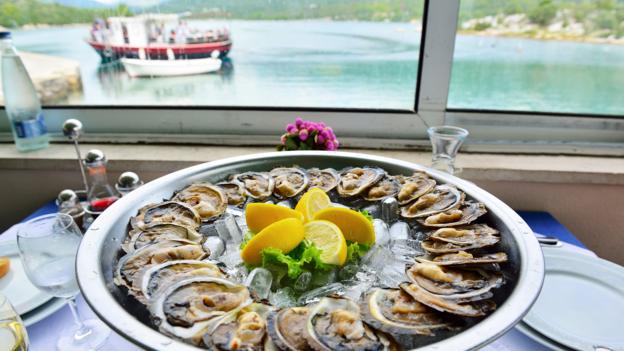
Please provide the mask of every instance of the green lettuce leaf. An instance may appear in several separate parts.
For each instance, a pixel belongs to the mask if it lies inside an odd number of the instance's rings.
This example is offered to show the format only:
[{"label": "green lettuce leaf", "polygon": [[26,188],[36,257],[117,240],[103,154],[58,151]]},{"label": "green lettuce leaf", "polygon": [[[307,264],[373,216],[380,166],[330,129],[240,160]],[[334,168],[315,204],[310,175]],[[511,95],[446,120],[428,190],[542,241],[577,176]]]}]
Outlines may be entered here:
[{"label": "green lettuce leaf", "polygon": [[360,213],[366,217],[371,223],[373,222],[373,218],[367,210],[361,210]]},{"label": "green lettuce leaf", "polygon": [[244,235],[243,240],[240,245],[239,248],[242,250],[251,239],[253,237],[254,233],[250,231],[247,231]]},{"label": "green lettuce leaf", "polygon": [[287,274],[290,279],[295,279],[305,271],[314,269],[319,270],[328,271],[332,269],[333,265],[326,264],[320,261],[320,256],[321,250],[308,242],[304,241],[286,255],[280,250],[272,247],[266,248],[261,252],[262,256],[262,267],[269,269],[278,266],[285,267],[287,271]]},{"label": "green lettuce leaf", "polygon": [[349,263],[358,261],[361,257],[363,257],[370,248],[370,246],[368,245],[355,242],[347,242],[347,258],[346,263]]}]

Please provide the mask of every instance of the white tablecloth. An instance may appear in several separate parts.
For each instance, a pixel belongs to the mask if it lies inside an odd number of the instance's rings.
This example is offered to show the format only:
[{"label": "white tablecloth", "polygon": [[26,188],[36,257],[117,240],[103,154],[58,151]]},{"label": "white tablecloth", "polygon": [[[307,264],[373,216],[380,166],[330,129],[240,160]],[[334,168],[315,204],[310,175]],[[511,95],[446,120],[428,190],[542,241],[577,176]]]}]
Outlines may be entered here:
[{"label": "white tablecloth", "polygon": [[[47,318],[27,328],[28,334],[30,341],[30,351],[47,351],[54,350],[57,338],[63,329],[69,327],[73,324],[73,319],[70,311],[68,307],[64,307]],[[540,351],[547,351],[549,349],[534,341],[517,330],[513,329],[497,340],[481,349],[487,351],[519,351],[523,350]],[[107,342],[101,350],[124,351],[128,350],[132,351],[140,349],[113,332]],[[84,319],[97,318],[92,311],[81,296],[78,296],[77,301],[79,311]],[[7,240],[15,240],[15,226],[0,235],[0,242]],[[564,243],[565,249],[579,251],[589,254],[594,255],[592,252]]]}]

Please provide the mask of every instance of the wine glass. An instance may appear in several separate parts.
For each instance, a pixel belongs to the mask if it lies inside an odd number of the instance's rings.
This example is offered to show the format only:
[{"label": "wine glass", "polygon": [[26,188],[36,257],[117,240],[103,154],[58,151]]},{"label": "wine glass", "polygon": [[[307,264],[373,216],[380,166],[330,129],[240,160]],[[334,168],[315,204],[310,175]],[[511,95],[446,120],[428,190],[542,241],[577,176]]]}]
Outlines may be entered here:
[{"label": "wine glass", "polygon": [[461,172],[461,168],[455,167],[455,158],[461,146],[469,133],[467,130],[459,127],[444,125],[446,126],[435,126],[427,129],[432,146],[432,163],[431,167],[451,174],[456,174]]},{"label": "wine glass", "polygon": [[17,236],[17,241],[21,259],[26,272],[32,283],[40,289],[56,297],[65,298],[71,310],[76,325],[63,332],[57,342],[57,349],[73,351],[92,350],[99,348],[104,344],[110,333],[110,329],[97,319],[82,321],[76,307],[75,296],[79,291],[76,278],[75,256],[82,237],[81,231],[69,215],[62,213],[56,213],[37,217],[19,226]]},{"label": "wine glass", "polygon": [[4,295],[0,294],[0,349],[11,351],[27,351],[29,343],[27,333],[19,314],[15,310],[8,299]]}]

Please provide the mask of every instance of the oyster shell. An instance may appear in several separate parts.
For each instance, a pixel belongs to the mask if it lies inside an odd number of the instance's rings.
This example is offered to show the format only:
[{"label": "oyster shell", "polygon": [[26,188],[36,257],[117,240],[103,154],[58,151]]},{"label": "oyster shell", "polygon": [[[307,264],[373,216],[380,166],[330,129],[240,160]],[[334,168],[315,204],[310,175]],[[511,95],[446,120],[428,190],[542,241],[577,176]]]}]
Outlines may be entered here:
[{"label": "oyster shell", "polygon": [[208,221],[218,217],[225,212],[228,202],[228,200],[221,188],[208,183],[198,183],[196,184],[191,184],[177,193],[172,200],[184,203],[194,208],[200,216],[203,221]]},{"label": "oyster shell", "polygon": [[130,220],[131,226],[135,228],[143,228],[153,224],[176,224],[197,230],[201,223],[201,218],[195,209],[186,204],[174,201],[169,201],[156,204],[152,204],[142,207],[137,215]]},{"label": "oyster shell", "polygon": [[165,224],[157,223],[155,224],[148,225],[143,229],[135,228],[129,232],[122,246],[123,250],[128,253],[132,252],[142,247],[158,241],[177,239],[183,239],[197,243],[201,243],[203,236],[191,228],[175,224]]},{"label": "oyster shell", "polygon": [[161,263],[147,268],[141,275],[142,277],[140,287],[143,296],[149,300],[152,296],[156,296],[170,285],[180,280],[196,276],[208,276],[212,277],[225,278],[224,272],[215,264],[210,262],[198,260],[175,260]]},{"label": "oyster shell", "polygon": [[280,199],[287,199],[298,195],[304,191],[308,187],[309,179],[305,171],[294,167],[279,167],[270,171],[270,174],[274,181],[274,185],[273,194]]},{"label": "oyster shell", "polygon": [[245,201],[247,196],[244,188],[240,183],[228,182],[222,182],[215,185],[220,187],[225,194],[229,205],[236,206],[241,206]]},{"label": "oyster shell", "polygon": [[360,304],[364,321],[375,328],[391,334],[406,334],[411,335],[415,334],[433,336],[433,331],[437,329],[447,329],[452,328],[451,324],[443,319],[442,314],[422,304],[400,289],[387,289],[375,288],[368,293]]},{"label": "oyster shell", "polygon": [[268,324],[268,332],[271,339],[281,350],[290,351],[307,351],[312,350],[307,341],[310,336],[306,336],[307,332],[306,325],[309,311],[309,307],[291,307],[270,313],[267,320]]},{"label": "oyster shell", "polygon": [[239,310],[235,310],[222,317],[211,326],[209,332],[205,334],[203,338],[204,344],[212,350],[220,351],[241,350],[253,351],[272,350],[277,350],[277,348],[267,334],[267,316],[273,308],[267,305],[259,303],[253,303]]},{"label": "oyster shell", "polygon": [[306,324],[307,332],[306,336],[309,344],[314,350],[321,351],[344,350],[383,350],[390,349],[390,344],[385,344],[389,341],[381,336],[362,321],[359,306],[351,300],[346,298],[328,297],[324,297],[314,306],[310,310]]},{"label": "oyster shell", "polygon": [[274,191],[274,180],[268,173],[258,172],[244,172],[246,173],[237,174],[232,177],[232,181],[241,185],[245,190],[246,195],[260,201],[268,199]]},{"label": "oyster shell", "polygon": [[508,258],[506,253],[502,252],[477,255],[473,255],[464,251],[460,251],[456,253],[449,253],[437,256],[429,260],[422,258],[416,258],[417,261],[434,263],[440,266],[471,266],[506,262]]},{"label": "oyster shell", "polygon": [[411,266],[406,273],[411,282],[422,288],[432,295],[446,300],[458,302],[465,302],[483,300],[492,297],[491,290],[502,285],[504,280],[502,274],[495,272],[488,272],[481,270],[452,269],[428,262],[421,261]]},{"label": "oyster shell", "polygon": [[342,171],[340,175],[340,180],[337,187],[337,190],[340,195],[344,197],[349,197],[361,194],[366,190],[378,182],[386,174],[382,169],[376,168],[363,167],[363,168],[358,167],[356,168],[349,168]]},{"label": "oyster shell", "polygon": [[379,201],[389,197],[392,197],[398,194],[401,187],[400,183],[393,177],[386,174],[382,179],[371,187],[366,191],[364,196],[365,200],[370,201]]},{"label": "oyster shell", "polygon": [[417,199],[421,196],[433,190],[436,185],[436,181],[428,177],[428,175],[422,172],[417,172],[408,177],[402,176],[396,176],[397,181],[401,184],[400,189],[397,195],[397,199],[400,205],[405,205]]},{"label": "oyster shell", "polygon": [[316,187],[321,189],[326,192],[328,192],[335,188],[338,184],[340,180],[340,177],[337,171],[331,168],[327,168],[321,170],[317,168],[312,168],[307,171],[308,176],[309,180],[309,188]]},{"label": "oyster shell", "polygon": [[433,227],[451,227],[469,224],[487,212],[484,204],[478,202],[466,201],[459,208],[446,210],[442,212],[430,215],[423,220],[419,218],[419,222],[423,225]]},{"label": "oyster shell", "polygon": [[212,325],[221,317],[232,311],[239,310],[252,303],[249,292],[245,286],[237,284],[225,279],[214,277],[194,277],[180,281],[169,286],[160,294],[150,301],[149,308],[155,323],[161,332],[180,338],[195,345],[199,345],[203,342],[202,338]]},{"label": "oyster shell", "polygon": [[184,259],[201,259],[209,255],[204,250],[201,245],[191,241],[180,239],[176,239],[157,242],[140,248],[133,252],[125,255],[119,261],[115,272],[114,283],[119,286],[124,286],[128,288],[130,293],[136,296],[140,290],[140,272],[146,267],[168,261]]},{"label": "oyster shell", "polygon": [[401,215],[406,218],[416,218],[429,216],[452,209],[458,206],[463,200],[464,195],[461,193],[454,187],[446,185],[438,185],[430,192],[421,196],[416,200],[401,208]]},{"label": "oyster shell", "polygon": [[457,302],[443,298],[438,295],[432,294],[421,287],[417,284],[404,282],[399,285],[400,288],[416,300],[430,307],[439,311],[469,317],[479,317],[485,315],[496,308],[496,304],[490,300],[475,302]]},{"label": "oyster shell", "polygon": [[484,224],[472,224],[472,225],[450,228],[441,228],[430,234],[428,239],[421,243],[422,248],[428,252],[438,254],[449,253],[468,250],[490,246],[495,244],[500,241],[499,231]]}]

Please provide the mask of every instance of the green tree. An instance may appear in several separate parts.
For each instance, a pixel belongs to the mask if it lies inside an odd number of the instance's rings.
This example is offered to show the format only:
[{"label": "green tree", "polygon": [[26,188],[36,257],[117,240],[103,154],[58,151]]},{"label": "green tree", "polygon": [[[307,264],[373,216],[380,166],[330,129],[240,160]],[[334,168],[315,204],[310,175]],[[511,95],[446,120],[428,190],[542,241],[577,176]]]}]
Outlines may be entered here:
[{"label": "green tree", "polygon": [[555,17],[557,13],[557,6],[550,0],[543,0],[537,7],[529,11],[528,16],[529,20],[533,23],[537,24],[541,26],[548,26]]}]

